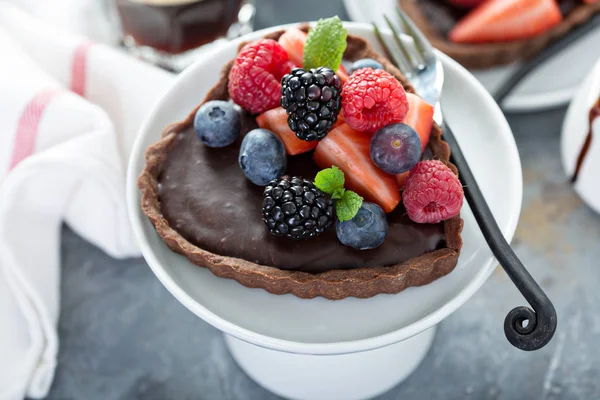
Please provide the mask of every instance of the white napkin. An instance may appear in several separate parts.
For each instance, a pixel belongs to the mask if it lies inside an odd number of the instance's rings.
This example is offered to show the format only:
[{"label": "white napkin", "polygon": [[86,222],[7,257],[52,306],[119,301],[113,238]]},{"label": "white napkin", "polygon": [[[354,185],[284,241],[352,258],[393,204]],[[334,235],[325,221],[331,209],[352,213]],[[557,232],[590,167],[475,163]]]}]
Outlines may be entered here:
[{"label": "white napkin", "polygon": [[11,6],[0,4],[0,47],[2,54],[0,67],[0,399],[42,398],[47,394],[53,378],[58,348],[56,329],[59,309],[60,258],[59,247],[61,222],[65,221],[79,234],[116,258],[139,255],[129,226],[125,203],[125,167],[136,132],[158,98],[172,82],[173,75],[130,58],[117,50],[60,32]]}]

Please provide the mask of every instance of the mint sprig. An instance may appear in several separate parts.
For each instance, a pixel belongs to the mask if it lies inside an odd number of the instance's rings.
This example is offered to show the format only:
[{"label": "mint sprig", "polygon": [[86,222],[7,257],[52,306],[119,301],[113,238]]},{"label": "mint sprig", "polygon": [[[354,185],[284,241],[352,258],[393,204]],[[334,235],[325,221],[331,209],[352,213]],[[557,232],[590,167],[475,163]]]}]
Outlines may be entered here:
[{"label": "mint sprig", "polygon": [[357,214],[363,203],[363,198],[354,192],[346,189],[341,200],[336,200],[336,213],[339,221],[341,222],[352,219]]},{"label": "mint sprig", "polygon": [[304,50],[303,61],[304,69],[324,67],[337,71],[341,63],[343,55],[347,45],[346,41],[347,37],[347,33],[339,17],[335,16],[330,18],[319,20],[314,28],[309,31]]},{"label": "mint sprig", "polygon": [[316,175],[314,184],[322,191],[329,194],[333,196],[335,195],[337,196],[333,198],[339,198],[343,195],[343,191],[345,182],[344,174],[337,166],[332,166],[331,168],[321,171]]},{"label": "mint sprig", "polygon": [[330,195],[335,200],[337,217],[340,222],[352,219],[357,214],[363,203],[363,198],[354,192],[344,188],[345,180],[344,173],[337,166],[332,167],[321,171],[316,175],[314,183],[318,189]]}]

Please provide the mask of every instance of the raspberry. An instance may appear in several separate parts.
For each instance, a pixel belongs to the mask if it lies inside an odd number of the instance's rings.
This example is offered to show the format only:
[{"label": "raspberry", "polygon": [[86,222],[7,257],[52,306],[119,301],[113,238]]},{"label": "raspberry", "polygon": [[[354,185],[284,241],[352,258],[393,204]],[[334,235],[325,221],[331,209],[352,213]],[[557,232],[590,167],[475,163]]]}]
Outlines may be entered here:
[{"label": "raspberry", "polygon": [[235,60],[229,75],[228,91],[232,100],[246,110],[253,114],[259,114],[278,106],[281,94],[281,78],[290,71],[292,65],[288,59],[288,54],[276,41],[269,39],[263,39],[246,45],[241,50]]},{"label": "raspberry", "polygon": [[434,224],[458,215],[463,204],[464,194],[461,184],[457,176],[442,162],[438,160],[428,160],[420,162],[410,171],[403,194],[404,205],[411,220],[418,223],[429,223]]},{"label": "raspberry", "polygon": [[346,123],[355,130],[372,132],[391,123],[403,121],[409,109],[406,93],[399,81],[386,71],[377,69],[363,68],[353,73],[343,87],[342,94],[342,106]]}]

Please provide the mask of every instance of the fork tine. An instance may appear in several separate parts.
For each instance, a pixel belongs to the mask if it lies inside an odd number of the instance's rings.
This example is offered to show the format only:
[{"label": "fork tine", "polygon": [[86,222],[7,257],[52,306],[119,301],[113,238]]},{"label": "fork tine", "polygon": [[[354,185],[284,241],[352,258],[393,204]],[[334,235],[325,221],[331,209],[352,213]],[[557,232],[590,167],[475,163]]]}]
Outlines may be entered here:
[{"label": "fork tine", "polygon": [[415,46],[419,54],[423,59],[424,63],[426,63],[434,57],[435,57],[432,45],[425,36],[409,17],[405,13],[398,5],[396,9],[398,15],[404,26],[405,30],[413,39],[415,43]]},{"label": "fork tine", "polygon": [[410,69],[417,67],[418,64],[411,55],[409,51],[408,51],[400,37],[400,35],[391,22],[388,17],[384,15],[384,18],[388,26],[392,33],[394,40],[399,48],[401,52],[401,56],[406,65],[412,68]]},{"label": "fork tine", "polygon": [[392,61],[400,70],[403,74],[407,76],[412,75],[412,68],[404,63],[403,62],[401,57],[398,57],[398,53],[391,50],[386,41],[383,37],[378,27],[375,23],[371,23],[374,29],[374,32],[378,40],[385,52],[388,59]]}]

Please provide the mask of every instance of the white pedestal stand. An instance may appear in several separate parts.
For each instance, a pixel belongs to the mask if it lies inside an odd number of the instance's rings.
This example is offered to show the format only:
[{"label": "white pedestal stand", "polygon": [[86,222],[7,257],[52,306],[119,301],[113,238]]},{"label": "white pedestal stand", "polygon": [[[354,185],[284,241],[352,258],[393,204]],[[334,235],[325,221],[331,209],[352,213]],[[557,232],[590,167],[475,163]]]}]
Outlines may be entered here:
[{"label": "white pedestal stand", "polygon": [[369,399],[390,389],[401,382],[411,374],[424,358],[431,345],[435,332],[435,326],[419,334],[401,342],[379,349],[357,353],[338,355],[310,355],[286,353],[256,346],[228,335],[225,336],[227,344],[234,358],[245,372],[260,385],[281,396],[296,400],[330,400],[334,399],[355,400]]}]

